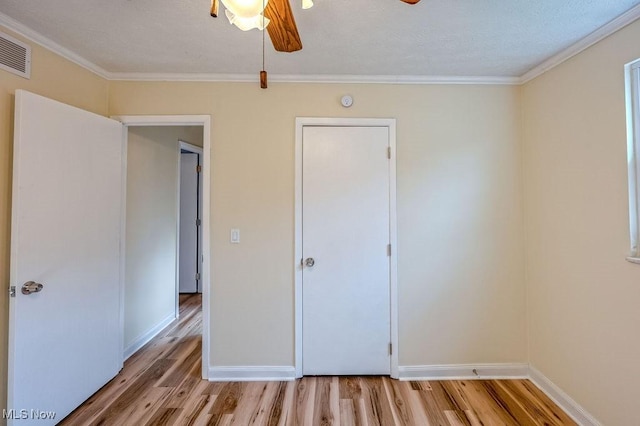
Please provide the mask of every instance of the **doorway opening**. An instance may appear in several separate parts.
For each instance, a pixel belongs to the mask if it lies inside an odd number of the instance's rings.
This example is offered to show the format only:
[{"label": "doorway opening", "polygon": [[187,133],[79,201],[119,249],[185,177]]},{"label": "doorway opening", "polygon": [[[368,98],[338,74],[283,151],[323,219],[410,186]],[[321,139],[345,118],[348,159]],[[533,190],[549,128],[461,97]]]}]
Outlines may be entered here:
[{"label": "doorway opening", "polygon": [[[124,124],[126,163],[126,237],[122,249],[124,268],[124,286],[122,298],[124,328],[125,332],[124,355],[125,360],[150,341],[183,314],[185,307],[192,311],[196,300],[202,307],[202,354],[201,377],[208,380],[209,342],[209,302],[210,252],[209,248],[210,210],[210,116],[125,116],[113,117]],[[193,285],[188,292],[197,297],[185,297],[180,294],[181,260],[181,179],[183,150],[190,161],[197,160],[191,184],[195,189],[191,194],[193,203],[189,206],[192,216],[190,231],[190,259],[184,263]]]},{"label": "doorway opening", "polygon": [[178,256],[179,273],[178,280],[178,294],[187,294],[202,293],[201,279],[202,269],[202,228],[201,224],[202,212],[202,150],[200,137],[200,146],[179,139],[179,182],[178,186],[179,192],[178,198],[179,206],[179,222],[178,241],[179,245]]}]

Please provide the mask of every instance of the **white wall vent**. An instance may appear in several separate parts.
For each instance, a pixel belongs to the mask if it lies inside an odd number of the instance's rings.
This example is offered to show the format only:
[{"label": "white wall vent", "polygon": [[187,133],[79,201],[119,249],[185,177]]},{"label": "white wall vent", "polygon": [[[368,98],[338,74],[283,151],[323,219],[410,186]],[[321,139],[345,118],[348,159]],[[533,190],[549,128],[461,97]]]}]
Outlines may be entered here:
[{"label": "white wall vent", "polygon": [[31,47],[25,43],[1,32],[0,33],[0,68],[28,79],[30,78],[31,64]]}]

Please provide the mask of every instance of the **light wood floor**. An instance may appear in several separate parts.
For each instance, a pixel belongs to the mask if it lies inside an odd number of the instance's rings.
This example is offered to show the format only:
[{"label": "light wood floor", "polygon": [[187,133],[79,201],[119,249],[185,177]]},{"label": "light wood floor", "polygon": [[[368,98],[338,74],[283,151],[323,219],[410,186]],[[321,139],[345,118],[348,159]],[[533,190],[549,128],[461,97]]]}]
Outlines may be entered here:
[{"label": "light wood floor", "polygon": [[575,425],[573,421],[528,380],[397,381],[384,377],[309,377],[289,382],[239,382],[211,383],[201,379],[201,298],[197,295],[181,296],[180,319],[128,360],[120,374],[60,423],[64,425],[270,425],[369,425]]}]

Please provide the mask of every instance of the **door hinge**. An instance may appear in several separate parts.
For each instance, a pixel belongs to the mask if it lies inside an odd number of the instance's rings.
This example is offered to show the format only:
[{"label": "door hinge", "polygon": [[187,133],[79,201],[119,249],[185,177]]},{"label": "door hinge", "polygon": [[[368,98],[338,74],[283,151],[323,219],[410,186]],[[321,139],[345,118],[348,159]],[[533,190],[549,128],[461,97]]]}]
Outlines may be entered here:
[{"label": "door hinge", "polygon": [[391,244],[388,244],[387,247],[387,255],[390,256],[391,256]]},{"label": "door hinge", "polygon": [[392,343],[389,343],[388,347],[389,351],[389,355],[392,355],[393,354],[392,349]]},{"label": "door hinge", "polygon": [[199,281],[201,279],[201,275],[200,273],[196,273],[195,276],[196,281]]},{"label": "door hinge", "polygon": [[196,226],[201,226],[201,219],[196,219]]},{"label": "door hinge", "polygon": [[196,173],[201,173],[202,170],[202,166],[201,165],[197,165],[196,168]]},{"label": "door hinge", "polygon": [[9,289],[9,293],[10,297],[16,297],[16,287],[14,286],[10,286]]},{"label": "door hinge", "polygon": [[388,159],[391,159],[391,149],[389,146],[387,149],[387,155]]}]

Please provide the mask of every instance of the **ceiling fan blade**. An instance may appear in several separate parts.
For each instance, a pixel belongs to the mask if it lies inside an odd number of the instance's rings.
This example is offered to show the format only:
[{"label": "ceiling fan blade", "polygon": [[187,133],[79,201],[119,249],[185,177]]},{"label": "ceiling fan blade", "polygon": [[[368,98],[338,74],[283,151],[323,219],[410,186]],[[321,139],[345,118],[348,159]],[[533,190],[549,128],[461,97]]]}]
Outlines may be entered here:
[{"label": "ceiling fan blade", "polygon": [[218,0],[211,0],[211,4],[210,15],[215,18],[216,17],[218,16]]},{"label": "ceiling fan blade", "polygon": [[416,4],[421,0],[400,0],[408,4]]},{"label": "ceiling fan blade", "polygon": [[288,0],[269,0],[264,11],[264,16],[270,20],[267,30],[275,49],[281,52],[294,52],[302,49],[302,44],[295,22],[291,7]]}]

